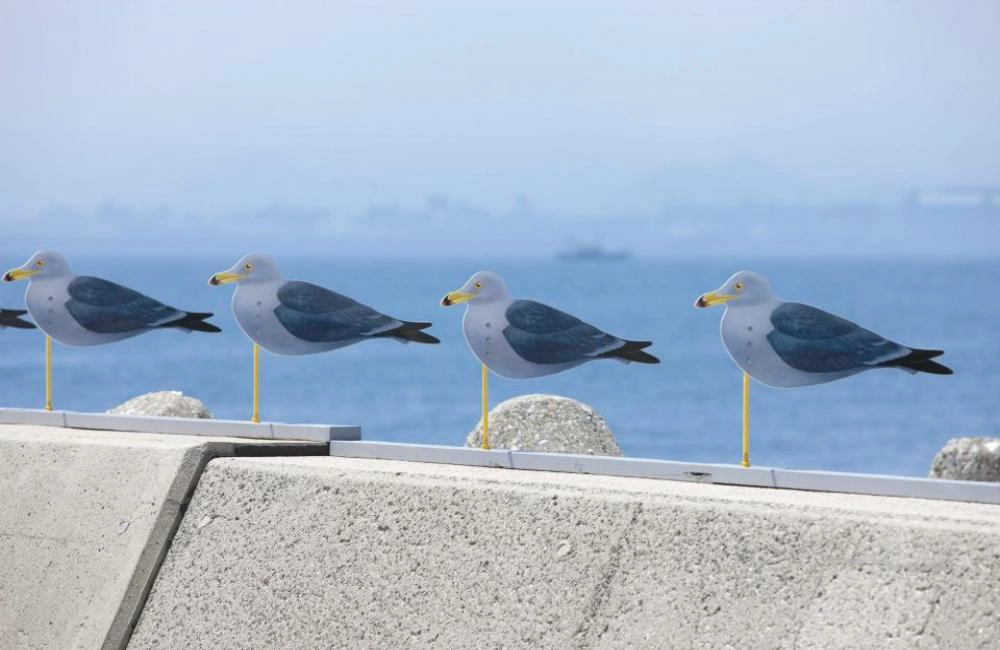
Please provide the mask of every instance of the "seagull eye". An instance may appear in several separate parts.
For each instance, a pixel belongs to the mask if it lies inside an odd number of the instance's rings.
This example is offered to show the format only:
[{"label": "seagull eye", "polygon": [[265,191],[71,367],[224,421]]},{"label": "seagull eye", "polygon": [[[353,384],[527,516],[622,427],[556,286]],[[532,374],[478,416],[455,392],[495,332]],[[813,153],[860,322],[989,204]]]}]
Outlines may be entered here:
[{"label": "seagull eye", "polygon": [[480,289],[482,286],[481,282],[477,281],[476,283],[475,281],[475,288]]},{"label": "seagull eye", "polygon": [[247,262],[244,266],[245,270],[248,271],[252,270],[252,264],[248,263]]},{"label": "seagull eye", "polygon": [[735,287],[738,291],[743,289],[743,284],[741,283],[736,283]]},{"label": "seagull eye", "polygon": [[42,260],[37,260],[36,263],[37,266],[40,267],[44,266],[44,261]]}]

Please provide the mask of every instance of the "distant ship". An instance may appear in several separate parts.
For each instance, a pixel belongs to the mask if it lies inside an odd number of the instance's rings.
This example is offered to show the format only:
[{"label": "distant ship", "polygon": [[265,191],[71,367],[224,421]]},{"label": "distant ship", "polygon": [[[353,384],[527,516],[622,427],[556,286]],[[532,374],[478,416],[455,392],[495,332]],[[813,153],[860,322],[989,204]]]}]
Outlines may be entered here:
[{"label": "distant ship", "polygon": [[631,255],[627,250],[610,250],[595,244],[589,245],[581,245],[557,253],[556,258],[562,261],[620,261],[628,259]]}]

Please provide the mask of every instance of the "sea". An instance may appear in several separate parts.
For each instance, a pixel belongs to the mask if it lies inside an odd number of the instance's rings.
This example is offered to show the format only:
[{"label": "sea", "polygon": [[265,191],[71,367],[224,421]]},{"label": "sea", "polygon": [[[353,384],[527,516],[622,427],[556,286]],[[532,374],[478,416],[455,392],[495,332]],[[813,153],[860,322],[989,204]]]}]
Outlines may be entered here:
[{"label": "sea", "polygon": [[[461,337],[462,307],[440,307],[440,298],[480,269],[500,272],[514,296],[548,302],[623,338],[652,340],[662,363],[654,366],[600,360],[554,376],[529,380],[490,379],[490,403],[529,393],[559,394],[588,403],[605,417],[626,456],[705,462],[739,462],[741,451],[741,375],[718,338],[722,309],[694,309],[697,295],[720,286],[735,271],[745,268],[766,274],[778,296],[822,307],[909,346],[945,349],[941,361],[954,369],[954,376],[912,375],[896,370],[877,370],[825,385],[791,390],[751,385],[751,461],[754,465],[925,476],[935,452],[952,436],[1000,436],[1000,260],[867,260],[851,259],[761,260],[736,266],[726,261],[582,261],[495,259],[334,259],[289,255],[277,260],[286,277],[316,282],[405,320],[430,321],[442,345],[401,344],[386,340],[369,341],[328,353],[295,358],[262,353],[261,412],[263,419],[286,422],[359,424],[367,440],[461,445],[480,416],[480,367]],[[163,255],[125,258],[93,256],[71,259],[74,273],[106,277],[186,310],[212,312],[222,334],[157,331],[111,345],[83,348],[54,345],[54,407],[100,413],[136,395],[159,390],[178,390],[203,400],[216,418],[247,419],[251,409],[251,345],[229,312],[232,287],[208,286],[210,274],[230,267],[235,258]],[[38,408],[43,404],[43,338],[38,331],[0,330],[0,406]],[[22,306],[24,282],[0,286],[0,307]]]}]

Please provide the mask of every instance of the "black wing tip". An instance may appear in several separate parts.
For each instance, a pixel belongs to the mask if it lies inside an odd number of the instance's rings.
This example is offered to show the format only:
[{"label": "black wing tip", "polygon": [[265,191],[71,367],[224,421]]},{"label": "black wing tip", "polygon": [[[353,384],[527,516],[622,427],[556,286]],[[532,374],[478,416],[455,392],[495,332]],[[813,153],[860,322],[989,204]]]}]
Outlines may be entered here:
[{"label": "black wing tip", "polygon": [[642,350],[652,345],[652,341],[625,341],[624,345],[616,349],[603,354],[601,356],[612,358],[619,358],[627,361],[648,364],[660,364],[660,359],[647,352]]},{"label": "black wing tip", "polygon": [[439,339],[423,331],[421,331],[432,326],[431,322],[413,322],[403,321],[399,327],[379,334],[380,337],[389,337],[398,339],[404,342],[414,342],[428,344],[440,344]]},{"label": "black wing tip", "polygon": [[11,309],[0,309],[0,327],[10,327],[20,329],[34,329],[38,326],[28,321],[22,320],[18,317],[28,314],[27,310]]},{"label": "black wing tip", "polygon": [[192,331],[197,331],[211,333],[220,333],[222,329],[211,323],[205,322],[205,319],[213,316],[213,313],[203,313],[189,312],[184,314],[180,319],[159,325],[160,327],[177,328]]},{"label": "black wing tip", "polygon": [[940,375],[951,375],[955,372],[950,368],[931,359],[941,356],[945,352],[941,350],[921,349],[913,349],[908,356],[878,364],[882,366],[897,367],[924,373]]}]

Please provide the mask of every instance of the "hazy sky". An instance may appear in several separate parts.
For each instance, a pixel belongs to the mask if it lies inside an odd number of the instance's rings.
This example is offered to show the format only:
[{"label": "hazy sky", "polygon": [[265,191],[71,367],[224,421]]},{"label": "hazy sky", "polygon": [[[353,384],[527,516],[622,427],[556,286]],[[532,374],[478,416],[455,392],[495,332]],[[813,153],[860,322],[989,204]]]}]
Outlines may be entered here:
[{"label": "hazy sky", "polygon": [[491,210],[505,210],[525,199],[542,211],[599,215],[648,195],[653,203],[678,192],[709,193],[717,183],[766,198],[785,185],[807,199],[885,197],[923,186],[1000,186],[1000,2],[543,2],[27,2],[0,0],[0,214],[26,216],[52,207],[91,211],[108,204],[203,214],[237,213],[273,205],[356,213],[372,204],[415,205],[436,193]]}]

